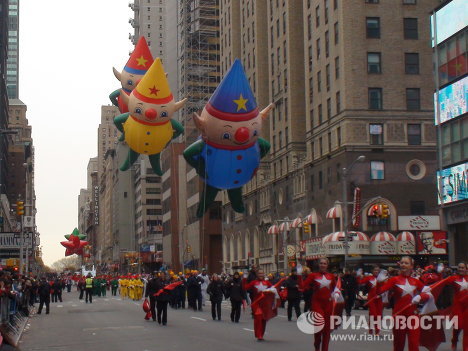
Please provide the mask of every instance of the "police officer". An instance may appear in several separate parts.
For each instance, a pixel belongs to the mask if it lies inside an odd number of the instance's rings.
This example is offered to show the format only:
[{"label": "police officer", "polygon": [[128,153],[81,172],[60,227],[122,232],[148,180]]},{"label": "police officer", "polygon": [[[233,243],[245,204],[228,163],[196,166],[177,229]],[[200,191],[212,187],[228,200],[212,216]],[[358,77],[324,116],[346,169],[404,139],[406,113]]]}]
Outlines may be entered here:
[{"label": "police officer", "polygon": [[162,272],[160,277],[157,279],[156,290],[159,294],[156,298],[157,317],[158,323],[164,326],[167,324],[167,305],[171,298],[170,292],[164,290],[163,288],[169,284],[169,282],[166,277],[166,273]]},{"label": "police officer", "polygon": [[151,279],[150,279],[146,285],[145,293],[145,297],[147,298],[149,297],[150,304],[150,308],[153,321],[156,321],[156,297],[153,295],[158,291],[159,287],[158,281],[156,277],[157,272],[154,272]]},{"label": "police officer", "polygon": [[288,321],[292,321],[292,309],[295,309],[297,319],[301,314],[299,305],[300,305],[301,296],[301,292],[299,291],[300,287],[299,281],[296,268],[291,269],[291,275],[287,279],[284,284],[287,290],[287,299],[288,303],[287,312]]},{"label": "police officer", "polygon": [[91,273],[88,273],[87,277],[85,281],[85,287],[86,296],[85,298],[87,304],[89,299],[90,304],[91,302],[92,304],[93,286],[93,279]]},{"label": "police officer", "polygon": [[37,314],[41,314],[44,303],[46,307],[46,314],[49,314],[50,306],[50,301],[51,287],[49,283],[47,281],[45,277],[42,277],[38,288],[38,292],[40,300],[39,308]]}]

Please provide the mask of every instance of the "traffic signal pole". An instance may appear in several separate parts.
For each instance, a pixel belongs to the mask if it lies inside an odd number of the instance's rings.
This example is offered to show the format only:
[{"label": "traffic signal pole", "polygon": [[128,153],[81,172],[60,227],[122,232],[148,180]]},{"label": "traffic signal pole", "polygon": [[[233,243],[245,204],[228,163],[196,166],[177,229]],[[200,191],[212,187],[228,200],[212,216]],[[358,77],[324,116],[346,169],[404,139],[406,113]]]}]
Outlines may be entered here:
[{"label": "traffic signal pole", "polygon": [[23,244],[24,230],[22,218],[24,217],[20,216],[20,228],[21,228],[20,232],[20,236],[19,241],[20,241],[19,245],[20,255],[20,259],[19,274],[22,275],[23,273],[23,258],[24,254],[23,249]]}]

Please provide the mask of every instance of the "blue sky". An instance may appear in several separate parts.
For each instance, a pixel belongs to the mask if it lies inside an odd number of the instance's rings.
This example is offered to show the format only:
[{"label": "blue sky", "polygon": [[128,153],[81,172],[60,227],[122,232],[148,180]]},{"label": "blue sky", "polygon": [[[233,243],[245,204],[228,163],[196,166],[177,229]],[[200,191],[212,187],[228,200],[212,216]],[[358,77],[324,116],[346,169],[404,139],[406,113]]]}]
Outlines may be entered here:
[{"label": "blue sky", "polygon": [[35,151],[35,186],[37,201],[37,214],[36,221],[41,237],[44,262],[49,265],[63,257],[65,249],[60,245],[64,234],[69,234],[77,226],[78,196],[80,188],[86,188],[86,171],[89,158],[97,156],[97,130],[100,120],[100,106],[110,104],[108,95],[120,85],[111,72],[114,65],[120,71],[126,62],[132,46],[127,35],[133,31],[127,20],[133,15],[128,6],[129,0],[86,0],[74,1],[52,0],[20,0],[20,31],[19,35],[20,63],[19,72],[20,76],[19,97],[28,107],[27,117],[32,128]]}]

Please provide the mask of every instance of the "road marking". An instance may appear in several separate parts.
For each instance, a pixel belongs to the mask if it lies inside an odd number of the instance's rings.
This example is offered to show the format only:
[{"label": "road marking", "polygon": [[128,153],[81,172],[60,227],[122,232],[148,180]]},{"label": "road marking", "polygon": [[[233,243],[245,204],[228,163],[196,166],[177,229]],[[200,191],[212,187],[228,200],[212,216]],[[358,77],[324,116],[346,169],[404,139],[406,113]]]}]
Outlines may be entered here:
[{"label": "road marking", "polygon": [[276,315],[279,317],[284,318],[288,318],[286,316],[280,315]]},{"label": "road marking", "polygon": [[64,307],[62,306],[64,305],[58,305],[55,307],[60,308]]},{"label": "road marking", "polygon": [[108,301],[110,300],[106,298],[105,300],[104,298],[104,301]]},{"label": "road marking", "polygon": [[114,327],[110,327],[94,328],[84,328],[83,331],[91,331],[108,330],[114,330],[133,329],[143,329],[146,327],[142,326],[118,326]]},{"label": "road marking", "polygon": [[244,328],[242,329],[250,332],[254,332],[254,330],[246,328]]},{"label": "road marking", "polygon": [[207,320],[203,318],[195,317],[191,316],[193,317],[190,318],[199,320],[204,321],[206,322]]},{"label": "road marking", "polygon": [[77,307],[77,305],[75,304],[70,305],[73,307]]}]

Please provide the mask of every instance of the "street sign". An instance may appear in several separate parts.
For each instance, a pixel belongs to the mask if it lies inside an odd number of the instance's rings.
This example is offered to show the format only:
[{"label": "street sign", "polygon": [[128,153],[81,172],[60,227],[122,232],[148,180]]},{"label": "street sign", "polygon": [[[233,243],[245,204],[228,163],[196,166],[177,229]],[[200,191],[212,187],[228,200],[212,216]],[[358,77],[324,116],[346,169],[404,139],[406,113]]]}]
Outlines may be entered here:
[{"label": "street sign", "polygon": [[[0,249],[6,249],[19,248],[20,246],[20,238],[15,236],[19,233],[0,233]],[[32,241],[30,237],[26,237],[26,236],[27,235],[23,236],[23,247],[27,247],[32,246]]]},{"label": "street sign", "polygon": [[34,226],[34,217],[32,216],[23,216],[23,227],[26,228],[33,228]]}]

